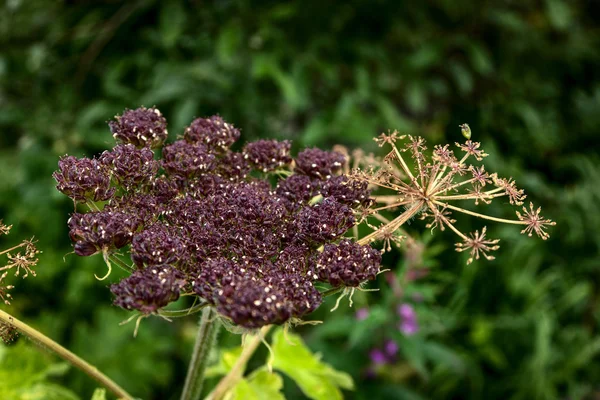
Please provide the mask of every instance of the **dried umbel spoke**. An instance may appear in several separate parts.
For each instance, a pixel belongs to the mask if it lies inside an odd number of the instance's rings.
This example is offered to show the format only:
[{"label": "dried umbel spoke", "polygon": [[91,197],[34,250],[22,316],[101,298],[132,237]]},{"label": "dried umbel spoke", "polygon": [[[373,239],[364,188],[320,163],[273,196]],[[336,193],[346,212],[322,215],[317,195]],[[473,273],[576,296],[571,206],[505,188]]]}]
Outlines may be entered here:
[{"label": "dried umbel spoke", "polygon": [[[493,259],[488,252],[498,249],[498,240],[489,240],[485,238],[486,227],[467,236],[454,225],[459,213],[495,222],[526,226],[522,231],[530,236],[535,233],[544,240],[548,238],[547,227],[555,223],[540,216],[540,208],[535,209],[531,203],[530,209],[523,208],[524,215],[517,211],[518,220],[510,220],[472,211],[454,203],[474,200],[475,205],[487,205],[497,198],[505,198],[512,205],[522,205],[525,195],[512,178],[501,178],[495,173],[489,173],[483,165],[473,165],[472,161],[481,162],[487,155],[481,148],[481,144],[471,140],[472,131],[465,123],[460,129],[467,139],[463,144],[455,143],[462,155],[459,159],[448,145],[436,145],[431,155],[428,154],[424,138],[401,135],[395,132],[381,134],[375,141],[381,146],[391,146],[392,150],[385,156],[383,162],[376,162],[366,169],[354,169],[352,180],[366,184],[376,189],[375,202],[360,221],[373,228],[373,232],[360,239],[357,243],[366,244],[375,241],[384,241],[384,249],[393,231],[403,232],[401,227],[417,216],[426,221],[426,228],[444,230],[449,227],[462,241],[456,245],[457,251],[470,251],[469,263],[483,255],[487,259]],[[390,219],[383,214],[400,210],[396,218]],[[375,228],[369,221],[374,218],[384,223]]]},{"label": "dried umbel spoke", "polygon": [[545,230],[550,226],[554,226],[556,223],[548,219],[544,219],[544,218],[540,216],[541,206],[535,209],[533,203],[530,202],[529,210],[525,207],[523,207],[523,215],[518,211],[515,212],[520,221],[526,222],[526,227],[520,233],[527,233],[530,238],[534,232],[536,234],[544,240],[548,239],[549,235]]},{"label": "dried umbel spoke", "polygon": [[[10,304],[12,297],[8,291],[14,288],[14,285],[8,283],[7,281],[10,276],[25,278],[29,276],[37,276],[33,268],[38,262],[38,255],[40,252],[36,247],[33,239],[23,241],[17,245],[0,251],[0,256],[5,257],[6,261],[0,263],[0,300],[6,304]],[[0,235],[4,235],[9,233],[11,226],[7,226],[0,219]]]},{"label": "dried umbel spoke", "polygon": [[480,258],[480,254],[484,256],[488,260],[492,260],[496,258],[486,253],[497,250],[499,247],[497,244],[500,239],[489,240],[485,238],[487,228],[485,227],[480,231],[482,232],[476,231],[468,236],[471,236],[467,238],[462,242],[456,244],[456,250],[460,252],[465,251],[470,251],[470,258],[466,261],[469,265],[474,259],[478,260]]},{"label": "dried umbel spoke", "polygon": [[[261,140],[243,145],[239,153],[230,148],[240,137],[239,130],[218,116],[196,119],[185,130],[181,139],[165,145],[166,122],[158,110],[142,108],[125,113],[109,124],[119,144],[96,160],[65,158],[55,176],[61,191],[89,209],[74,212],[68,223],[76,255],[84,256],[101,253],[110,271],[114,264],[131,274],[111,287],[117,305],[145,316],[153,314],[164,315],[165,307],[183,295],[197,297],[197,304],[211,306],[225,319],[242,328],[251,329],[298,320],[316,309],[324,301],[316,283],[323,282],[352,289],[377,276],[381,258],[380,251],[343,237],[356,223],[355,214],[363,213],[372,202],[368,184],[351,179],[341,171],[348,161],[343,152],[310,149],[301,151],[294,160],[290,152],[291,143],[287,141]],[[86,172],[85,179],[77,179],[77,171]],[[122,261],[125,254],[131,257],[131,263]]]}]

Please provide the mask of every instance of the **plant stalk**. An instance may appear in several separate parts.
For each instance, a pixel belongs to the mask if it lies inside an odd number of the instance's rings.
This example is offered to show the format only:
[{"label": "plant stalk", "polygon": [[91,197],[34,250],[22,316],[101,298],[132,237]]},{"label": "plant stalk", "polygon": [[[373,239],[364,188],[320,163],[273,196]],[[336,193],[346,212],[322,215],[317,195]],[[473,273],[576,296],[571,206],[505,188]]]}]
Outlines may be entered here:
[{"label": "plant stalk", "polygon": [[0,321],[14,328],[24,335],[30,338],[34,343],[49,349],[68,362],[85,373],[120,399],[131,400],[135,399],[116,383],[97,369],[96,367],[90,364],[59,344],[35,329],[2,310],[0,310]]},{"label": "plant stalk", "polygon": [[203,310],[191,360],[189,365],[184,387],[180,400],[200,400],[204,376],[210,352],[216,342],[216,338],[220,327],[220,323],[216,317],[216,313],[212,308],[208,307]]},{"label": "plant stalk", "polygon": [[221,379],[211,394],[207,398],[207,400],[222,400],[229,390],[232,389],[243,376],[248,362],[251,357],[272,326],[273,325],[268,325],[261,328],[260,332],[252,337],[251,341],[243,346],[243,349],[241,354],[227,375]]}]

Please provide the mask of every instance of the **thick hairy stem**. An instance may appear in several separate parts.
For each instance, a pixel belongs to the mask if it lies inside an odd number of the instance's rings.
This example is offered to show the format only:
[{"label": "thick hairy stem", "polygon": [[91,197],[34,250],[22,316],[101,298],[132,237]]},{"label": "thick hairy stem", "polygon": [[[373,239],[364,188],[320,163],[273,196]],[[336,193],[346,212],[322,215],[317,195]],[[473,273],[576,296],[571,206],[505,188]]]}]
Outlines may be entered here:
[{"label": "thick hairy stem", "polygon": [[191,360],[189,365],[181,400],[198,400],[200,399],[205,372],[210,352],[216,342],[216,338],[220,327],[220,322],[217,318],[216,313],[213,309],[208,307],[203,310]]},{"label": "thick hairy stem", "polygon": [[50,350],[71,364],[85,373],[120,399],[131,400],[135,399],[116,383],[102,373],[95,367],[32,327],[17,319],[0,309],[0,321],[14,328],[22,334],[30,338],[36,344]]},{"label": "thick hairy stem", "polygon": [[243,377],[247,363],[256,350],[259,345],[271,328],[271,326],[269,325],[263,327],[257,335],[253,336],[249,342],[245,343],[241,354],[227,375],[223,377],[217,385],[212,393],[208,396],[207,400],[221,400],[230,389],[234,387],[237,382]]}]

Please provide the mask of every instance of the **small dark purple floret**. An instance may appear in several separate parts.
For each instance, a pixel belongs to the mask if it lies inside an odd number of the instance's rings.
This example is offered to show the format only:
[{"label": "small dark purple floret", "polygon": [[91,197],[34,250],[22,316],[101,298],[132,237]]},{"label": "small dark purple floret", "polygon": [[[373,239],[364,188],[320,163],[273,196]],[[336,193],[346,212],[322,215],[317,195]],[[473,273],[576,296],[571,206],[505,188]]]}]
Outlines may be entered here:
[{"label": "small dark purple floret", "polygon": [[185,256],[185,247],[181,240],[178,238],[177,231],[161,223],[157,223],[150,226],[141,232],[136,234],[133,238],[131,250],[131,257],[138,267],[167,264],[174,265],[177,261]]},{"label": "small dark purple floret", "polygon": [[57,189],[75,201],[85,202],[86,200],[99,201],[105,201],[109,199],[113,196],[115,189],[110,187],[110,174],[106,167],[96,159],[88,159],[86,158],[78,159],[72,156],[67,156],[60,159],[58,163],[59,169],[52,175],[57,182]]},{"label": "small dark purple floret", "polygon": [[246,159],[257,169],[263,172],[273,171],[291,163],[292,159],[290,155],[291,143],[290,141],[265,140],[259,140],[247,144],[244,148],[243,152]]},{"label": "small dark purple floret", "polygon": [[277,194],[288,201],[291,208],[294,209],[299,207],[308,203],[311,198],[317,194],[319,184],[306,175],[292,175],[279,182],[276,191]]},{"label": "small dark purple floret", "polygon": [[158,170],[159,165],[154,159],[154,153],[148,148],[137,149],[133,144],[125,144],[115,146],[112,151],[103,153],[100,158],[100,161],[109,168],[119,184],[127,188],[136,186],[149,181],[154,178]]},{"label": "small dark purple floret", "polygon": [[102,211],[83,214],[76,213],[72,215],[68,222],[70,239],[75,243],[74,247],[75,253],[81,256],[88,256],[100,251],[107,249],[121,248],[131,242],[134,232],[138,227],[138,219],[121,212]]},{"label": "small dark purple floret", "polygon": [[360,206],[368,207],[371,202],[370,193],[367,182],[352,180],[345,175],[338,175],[340,176],[335,176],[323,183],[320,192],[324,197],[333,197],[339,202],[353,207]]},{"label": "small dark purple floret", "polygon": [[220,159],[215,173],[224,179],[237,182],[245,178],[248,174],[250,172],[251,166],[242,153],[234,152],[229,152]]},{"label": "small dark purple floret", "polygon": [[150,194],[133,193],[131,195],[113,199],[105,206],[104,210],[125,213],[135,220],[140,225],[145,226],[150,224],[157,220],[164,208],[164,206],[160,199]]},{"label": "small dark purple floret", "polygon": [[296,159],[296,166],[295,171],[313,178],[317,178],[323,180],[329,179],[336,172],[340,171],[345,161],[345,156],[339,152],[331,151],[326,151],[316,148],[311,149],[307,149],[299,153]]},{"label": "small dark purple floret", "polygon": [[320,256],[317,265],[317,273],[320,279],[329,283],[335,287],[342,285],[349,287],[358,287],[362,282],[375,279],[381,263],[381,252],[368,245],[361,245],[348,239],[344,239],[338,244],[326,244],[323,251]]},{"label": "small dark purple floret", "polygon": [[149,185],[149,190],[152,195],[161,203],[165,203],[172,199],[176,197],[179,192],[177,184],[164,176],[160,176],[152,180]]},{"label": "small dark purple floret", "polygon": [[153,107],[149,108],[141,107],[134,110],[127,110],[120,116],[116,116],[114,120],[109,122],[109,126],[114,138],[121,143],[127,144],[131,144],[139,148],[145,147],[156,148],[161,146],[168,136],[166,119],[162,115],[159,110]]},{"label": "small dark purple floret", "polygon": [[162,165],[169,174],[184,178],[191,178],[207,172],[211,170],[215,167],[215,155],[208,153],[208,148],[203,145],[190,143],[184,140],[178,140],[171,144],[164,147]]},{"label": "small dark purple floret", "polygon": [[292,316],[293,310],[292,304],[285,296],[284,292],[278,288],[273,287],[260,280],[242,280],[235,287],[228,286],[219,291],[217,306],[218,312],[229,318],[236,324],[243,327],[251,329],[257,328],[271,324],[280,324],[286,321]]},{"label": "small dark purple floret", "polygon": [[115,284],[111,285],[110,290],[116,297],[113,304],[128,310],[137,310],[144,314],[149,314],[155,312],[161,308],[178,299],[181,291],[186,284],[183,274],[173,267],[166,265],[155,266],[133,272],[132,275]]},{"label": "small dark purple floret", "polygon": [[321,244],[338,238],[354,225],[355,220],[353,212],[351,208],[339,202],[332,198],[326,198],[321,202],[311,206],[306,206],[300,210],[296,219],[296,224],[297,232],[296,239],[302,241],[307,241],[317,244]]},{"label": "small dark purple floret", "polygon": [[185,129],[184,137],[188,142],[202,144],[212,151],[223,152],[239,139],[240,135],[240,131],[231,124],[226,122],[219,116],[216,115],[208,118],[198,118],[193,121],[190,126]]}]

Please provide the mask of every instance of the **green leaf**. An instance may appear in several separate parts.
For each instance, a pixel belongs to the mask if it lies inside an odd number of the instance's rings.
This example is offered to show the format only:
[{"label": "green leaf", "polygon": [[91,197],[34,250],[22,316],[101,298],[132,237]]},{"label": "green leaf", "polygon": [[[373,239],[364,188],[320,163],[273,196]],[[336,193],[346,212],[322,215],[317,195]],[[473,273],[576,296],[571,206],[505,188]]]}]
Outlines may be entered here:
[{"label": "green leaf", "polygon": [[231,400],[285,400],[285,396],[280,392],[283,387],[283,380],[280,375],[263,370],[258,370],[251,375],[248,379],[243,379],[238,382],[235,387],[231,389],[227,398]]},{"label": "green leaf", "polygon": [[174,46],[181,35],[186,22],[187,15],[180,1],[163,2],[163,6],[160,12],[159,24],[162,41],[165,47],[169,48]]},{"label": "green leaf", "polygon": [[337,371],[328,365],[320,361],[319,357],[311,352],[309,348],[304,344],[300,336],[288,333],[284,338],[283,329],[279,329],[273,333],[273,343],[272,347],[274,360],[273,367],[283,372],[296,382],[305,395],[312,399],[321,400],[343,399],[341,389],[354,389],[354,384],[350,375],[346,373]]},{"label": "green leaf", "polygon": [[106,400],[106,389],[100,388],[96,388],[92,396],[91,400]]},{"label": "green leaf", "polygon": [[231,369],[241,354],[243,349],[241,346],[230,349],[222,351],[219,358],[219,362],[217,364],[210,367],[206,369],[205,376],[208,377],[213,377],[222,375],[226,375]]},{"label": "green leaf", "polygon": [[69,367],[64,363],[54,363],[49,355],[40,351],[24,341],[20,341],[16,344],[9,346],[0,345],[0,399],[29,400],[79,400],[78,396],[70,390],[49,381],[50,378],[64,375]]}]

